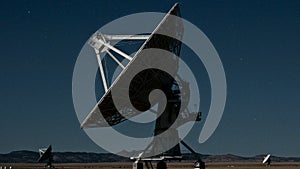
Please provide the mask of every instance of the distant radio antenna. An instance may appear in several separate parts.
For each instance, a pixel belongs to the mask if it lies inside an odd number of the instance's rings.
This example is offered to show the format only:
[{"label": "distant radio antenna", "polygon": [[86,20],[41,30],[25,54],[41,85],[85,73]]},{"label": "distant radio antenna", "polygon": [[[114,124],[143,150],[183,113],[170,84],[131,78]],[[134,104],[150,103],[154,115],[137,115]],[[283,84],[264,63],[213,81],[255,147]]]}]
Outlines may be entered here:
[{"label": "distant radio antenna", "polygon": [[39,162],[47,161],[47,165],[46,163],[45,167],[50,168],[54,168],[53,164],[52,166],[53,160],[52,151],[52,147],[50,144],[48,148],[43,148],[39,149],[39,153],[40,157],[38,160],[38,162]]},{"label": "distant radio antenna", "polygon": [[272,165],[271,164],[271,157],[270,159],[271,155],[269,153],[266,157],[265,156],[262,162],[262,163],[267,165],[268,166]]}]

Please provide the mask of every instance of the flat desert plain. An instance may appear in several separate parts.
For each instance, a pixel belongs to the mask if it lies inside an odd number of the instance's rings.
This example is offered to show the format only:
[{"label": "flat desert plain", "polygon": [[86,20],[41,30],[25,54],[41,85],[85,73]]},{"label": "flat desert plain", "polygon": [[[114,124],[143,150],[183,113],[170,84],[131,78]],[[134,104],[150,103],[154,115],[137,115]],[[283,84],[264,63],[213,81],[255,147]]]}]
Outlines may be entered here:
[{"label": "flat desert plain", "polygon": [[[231,163],[227,162],[229,163],[207,163],[206,165],[206,169],[300,169],[300,163],[274,163],[273,162],[271,166],[266,166],[259,163]],[[58,169],[132,169],[132,163],[127,163],[129,162],[123,163],[114,162],[112,163],[62,163],[54,164],[55,168]],[[4,169],[4,166],[6,166],[6,169],[10,169],[9,168],[11,165],[12,169],[40,169],[44,168],[44,164],[16,163],[12,163],[8,164],[0,164],[0,166]],[[174,163],[170,162],[172,163],[168,163],[168,169],[193,169],[193,164],[184,162],[180,163]],[[156,169],[156,166],[154,162],[153,165],[154,169]],[[143,169],[147,169],[145,165]]]}]

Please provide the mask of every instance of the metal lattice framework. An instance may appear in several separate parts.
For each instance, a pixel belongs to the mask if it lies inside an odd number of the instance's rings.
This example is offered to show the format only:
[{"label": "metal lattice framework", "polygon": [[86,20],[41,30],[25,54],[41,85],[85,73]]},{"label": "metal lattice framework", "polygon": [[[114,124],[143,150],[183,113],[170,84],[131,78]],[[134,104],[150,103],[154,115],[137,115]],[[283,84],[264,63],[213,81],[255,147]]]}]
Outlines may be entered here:
[{"label": "metal lattice framework", "polygon": [[96,32],[90,39],[88,43],[94,50],[96,54],[99,67],[102,81],[104,87],[105,93],[106,91],[107,93],[108,89],[107,77],[105,76],[103,63],[102,63],[101,59],[101,55],[103,55],[108,54],[124,71],[126,64],[125,66],[109,51],[111,50],[115,52],[129,61],[131,61],[132,57],[127,54],[119,49],[111,45],[112,40],[113,41],[129,40],[133,41],[136,40],[140,41],[141,40],[146,40],[151,36],[149,35],[109,35],[103,34],[100,32]]}]

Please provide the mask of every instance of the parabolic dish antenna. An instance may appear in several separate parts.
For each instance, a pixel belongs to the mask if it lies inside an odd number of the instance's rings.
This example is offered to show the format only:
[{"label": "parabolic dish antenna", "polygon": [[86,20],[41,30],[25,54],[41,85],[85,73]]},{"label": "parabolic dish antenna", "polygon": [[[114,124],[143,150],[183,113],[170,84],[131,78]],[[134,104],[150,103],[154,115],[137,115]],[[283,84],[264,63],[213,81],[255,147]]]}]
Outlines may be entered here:
[{"label": "parabolic dish antenna", "polygon": [[[105,93],[101,97],[99,101],[81,124],[81,128],[97,128],[114,126],[141,114],[147,111],[152,111],[156,114],[155,127],[153,133],[154,137],[152,143],[148,145],[136,159],[141,160],[159,155],[159,160],[172,159],[181,159],[182,155],[179,146],[180,140],[177,128],[189,121],[200,121],[201,114],[198,111],[200,99],[191,99],[190,86],[189,82],[184,81],[179,74],[179,65],[184,61],[180,61],[180,54],[184,29],[179,7],[180,6],[176,3],[163,18],[151,34],[125,35],[109,35],[98,31],[88,40],[88,44],[94,51],[96,55],[102,84]],[[144,43],[132,57],[112,44],[117,44],[117,41],[143,41]],[[108,79],[107,66],[103,60],[106,56],[110,57],[122,70],[118,77],[110,84]],[[191,100],[197,102],[193,105],[197,112],[188,110],[188,106]],[[151,110],[155,105],[158,105],[156,110]],[[128,60],[127,64],[120,60]],[[198,93],[198,89],[192,92]],[[155,159],[149,158],[150,161]]]},{"label": "parabolic dish antenna", "polygon": [[39,153],[40,157],[38,160],[38,162],[42,162],[48,160],[46,166],[46,167],[50,168],[48,167],[53,167],[52,164],[53,160],[52,151],[52,147],[50,144],[48,148],[43,148],[39,149]]},{"label": "parabolic dish antenna", "polygon": [[[152,79],[154,83],[148,83],[148,88],[160,88],[155,78],[149,79],[149,75],[154,76],[158,75],[166,82],[160,82],[165,84],[174,85],[178,90],[174,92],[180,92],[180,89],[188,91],[188,83],[176,78],[177,84],[160,72],[150,74],[146,72],[137,74],[137,70],[141,68],[141,64],[151,65],[166,64],[171,65],[173,70],[167,73],[175,77],[178,70],[178,65],[181,46],[181,41],[183,34],[183,24],[180,15],[179,5],[175,4],[166,15],[155,29],[150,35],[108,35],[97,32],[89,39],[88,43],[94,50],[96,54],[103,86],[105,92],[97,104],[83,121],[80,126],[83,128],[107,127],[116,125],[132,117],[134,117],[149,109],[148,99],[149,91],[140,87],[146,84],[140,82],[150,82]],[[114,81],[109,86],[107,72],[102,60],[105,54],[110,57],[122,68],[122,71]],[[116,41],[121,41],[119,40],[134,41],[138,41],[145,40],[143,44],[133,57],[112,45]],[[146,49],[161,49],[167,51],[173,55],[173,60],[168,59],[168,63],[163,63],[164,57],[160,60],[148,59],[146,54],[142,51]],[[140,80],[139,82],[129,84],[131,93],[130,100],[134,107],[128,105],[127,103],[128,97],[121,94],[121,92],[125,93],[122,88],[132,76],[132,74],[136,74],[135,79]],[[194,112],[186,112],[189,110],[185,110],[185,114],[181,120],[183,123],[195,118],[199,114]],[[116,99],[112,95],[118,95],[119,100],[125,100],[123,103],[116,106]],[[116,54],[129,62],[126,66],[121,61],[117,59]],[[184,107],[188,100],[181,100]],[[164,33],[171,36],[167,36],[163,35]],[[185,94],[190,95],[187,91]],[[169,17],[171,16],[179,16],[177,17]],[[159,61],[163,61],[160,64]]]},{"label": "parabolic dish antenna", "polygon": [[270,159],[270,154],[269,154],[263,159],[262,163],[264,164],[267,163]]}]

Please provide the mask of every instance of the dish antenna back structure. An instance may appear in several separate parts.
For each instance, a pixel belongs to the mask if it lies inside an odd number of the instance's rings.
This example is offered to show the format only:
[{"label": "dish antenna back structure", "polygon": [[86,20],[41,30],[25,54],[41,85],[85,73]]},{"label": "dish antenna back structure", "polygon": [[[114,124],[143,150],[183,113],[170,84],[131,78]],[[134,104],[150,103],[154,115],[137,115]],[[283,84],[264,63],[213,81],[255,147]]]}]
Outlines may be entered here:
[{"label": "dish antenna back structure", "polygon": [[48,163],[44,166],[47,168],[54,168],[52,164],[53,162],[52,147],[50,144],[48,148],[43,148],[39,149],[39,153],[40,157],[38,160],[38,162],[48,161],[46,162]]},{"label": "dish antenna back structure", "polygon": [[[153,168],[151,161],[158,161],[157,166],[158,169],[166,169],[166,160],[181,160],[182,156],[179,143],[181,143],[198,157],[197,168],[203,168],[204,164],[201,160],[199,155],[180,139],[177,128],[172,126],[175,120],[180,117],[178,126],[192,120],[200,121],[201,112],[190,112],[187,108],[186,104],[189,100],[182,100],[183,96],[189,95],[189,85],[179,77],[176,80],[172,77],[177,75],[179,61],[179,57],[181,49],[181,41],[183,34],[183,24],[180,13],[179,4],[176,3],[165,16],[156,28],[150,35],[145,34],[141,35],[109,35],[97,32],[89,39],[88,43],[94,50],[96,54],[103,86],[105,93],[97,104],[88,115],[81,124],[81,128],[109,127],[114,126],[140,114],[142,112],[150,109],[148,98],[150,92],[155,89],[159,89],[165,93],[167,99],[166,103],[157,102],[158,106],[157,112],[161,112],[156,119],[155,124],[154,135],[157,136],[164,132],[167,129],[171,131],[169,135],[161,137],[154,137],[152,143],[136,157],[131,157],[135,161],[133,168],[139,169],[143,168],[143,160],[146,164],[147,168]],[[139,111],[135,111],[126,104],[116,106],[115,100],[113,100],[112,92],[124,90],[120,84],[127,81],[138,66],[142,63],[149,62],[143,52],[144,49],[152,49],[154,48],[163,50],[172,54],[172,59],[167,63],[173,66],[173,72],[165,73],[157,69],[151,69],[148,71],[143,71],[135,75],[130,84],[129,92],[131,104]],[[110,57],[123,69],[116,80],[109,86],[106,68],[101,59],[105,55]],[[138,51],[131,57],[121,50],[113,46],[113,41],[121,41],[119,40],[132,41],[145,41]],[[158,155],[156,154],[164,147],[168,144],[175,144],[170,149]],[[116,57],[116,54],[130,62],[125,65]],[[160,32],[167,32],[173,37],[171,37],[160,34]],[[179,109],[182,108],[184,115],[180,114]],[[123,92],[116,92],[117,94]],[[123,97],[122,95],[117,97]],[[202,166],[199,166],[200,162]]]}]

